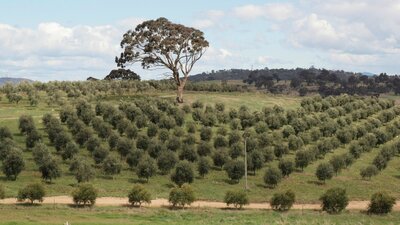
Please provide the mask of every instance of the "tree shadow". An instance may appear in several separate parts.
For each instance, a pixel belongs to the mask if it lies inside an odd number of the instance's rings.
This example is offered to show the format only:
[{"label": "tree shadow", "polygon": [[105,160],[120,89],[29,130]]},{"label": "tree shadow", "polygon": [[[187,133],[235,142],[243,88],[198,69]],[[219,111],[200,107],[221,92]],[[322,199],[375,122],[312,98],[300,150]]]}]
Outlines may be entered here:
[{"label": "tree shadow", "polygon": [[22,202],[17,202],[16,204],[17,206],[30,207],[37,207],[41,206],[41,203],[36,202],[32,203],[31,202],[21,201]]},{"label": "tree shadow", "polygon": [[162,185],[168,188],[170,188],[170,189],[175,187],[175,185],[171,183],[167,183],[167,184]]},{"label": "tree shadow", "polygon": [[321,186],[325,185],[325,183],[321,181],[317,181],[313,180],[311,181],[307,181],[308,184],[312,184],[316,185]]},{"label": "tree shadow", "polygon": [[143,179],[135,178],[131,178],[127,180],[131,183],[135,183],[146,184],[148,183],[147,180]]},{"label": "tree shadow", "polygon": [[394,178],[400,179],[400,175],[395,175],[392,177],[396,177]]},{"label": "tree shadow", "polygon": [[229,179],[223,179],[224,182],[231,185],[234,185],[240,183],[238,181]]}]

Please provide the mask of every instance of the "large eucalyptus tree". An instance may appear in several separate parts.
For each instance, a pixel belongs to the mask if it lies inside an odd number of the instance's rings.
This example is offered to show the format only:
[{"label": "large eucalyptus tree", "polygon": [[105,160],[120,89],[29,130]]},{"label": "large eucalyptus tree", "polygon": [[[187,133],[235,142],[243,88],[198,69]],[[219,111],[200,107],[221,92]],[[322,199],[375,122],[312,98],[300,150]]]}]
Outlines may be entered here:
[{"label": "large eucalyptus tree", "polygon": [[165,18],[157,18],[159,19],[145,21],[137,26],[134,30],[130,30],[125,33],[121,42],[121,47],[123,51],[119,57],[116,57],[116,62],[119,67],[123,68],[128,64],[139,62],[144,69],[159,68],[166,68],[171,71],[171,75],[177,86],[177,102],[183,103],[183,91],[191,71],[194,65],[203,55],[209,44],[205,38],[203,32],[194,28],[183,26],[185,25],[177,24],[171,22]]}]

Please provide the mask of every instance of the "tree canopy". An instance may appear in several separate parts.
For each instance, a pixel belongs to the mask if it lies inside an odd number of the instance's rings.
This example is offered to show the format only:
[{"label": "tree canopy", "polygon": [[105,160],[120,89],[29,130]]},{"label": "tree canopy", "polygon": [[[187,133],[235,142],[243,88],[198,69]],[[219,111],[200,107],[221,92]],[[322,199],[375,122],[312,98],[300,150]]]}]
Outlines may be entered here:
[{"label": "tree canopy", "polygon": [[164,68],[169,69],[172,73],[172,77],[178,87],[178,91],[177,102],[183,102],[183,89],[190,73],[195,63],[201,58],[209,44],[200,30],[171,22],[167,19],[162,17],[155,20],[148,20],[138,25],[134,30],[130,30],[125,33],[120,44],[124,51],[115,60],[119,67],[124,68],[126,64],[140,62],[143,69],[158,68]]}]

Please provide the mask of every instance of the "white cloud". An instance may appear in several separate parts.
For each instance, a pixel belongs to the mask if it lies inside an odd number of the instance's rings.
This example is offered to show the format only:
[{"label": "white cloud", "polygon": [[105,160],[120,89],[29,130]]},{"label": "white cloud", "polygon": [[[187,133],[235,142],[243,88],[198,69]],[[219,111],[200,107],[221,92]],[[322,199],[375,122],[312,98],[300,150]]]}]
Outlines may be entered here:
[{"label": "white cloud", "polygon": [[209,10],[201,15],[201,19],[196,19],[192,24],[192,26],[197,28],[200,29],[205,29],[213,27],[217,25],[220,25],[221,20],[225,15],[225,13],[223,11],[219,10]]},{"label": "white cloud", "polygon": [[370,64],[378,61],[379,59],[379,57],[375,55],[358,54],[342,53],[336,53],[332,52],[334,53],[330,53],[330,60],[331,60],[336,63],[348,65],[361,65]]},{"label": "white cloud", "polygon": [[[41,23],[35,28],[22,28],[11,26],[7,24],[0,24],[0,63],[3,73],[19,76],[31,76],[33,74],[39,74],[41,70],[43,74],[39,79],[48,80],[48,75],[44,75],[49,71],[64,71],[67,76],[57,79],[70,79],[75,78],[80,75],[82,80],[89,74],[101,71],[101,75],[105,74],[110,70],[115,67],[114,58],[120,51],[119,44],[120,39],[125,31],[120,30],[115,27],[110,25],[98,26],[88,26],[82,25],[69,27],[53,22],[47,23]],[[77,71],[83,74],[78,74],[74,77],[69,75]]]},{"label": "white cloud", "polygon": [[256,19],[261,17],[273,20],[279,21],[283,21],[288,19],[292,17],[296,14],[294,7],[291,4],[287,3],[267,3],[269,4],[260,5],[256,5],[250,4],[237,7],[233,9],[233,12],[235,16],[241,19]]}]

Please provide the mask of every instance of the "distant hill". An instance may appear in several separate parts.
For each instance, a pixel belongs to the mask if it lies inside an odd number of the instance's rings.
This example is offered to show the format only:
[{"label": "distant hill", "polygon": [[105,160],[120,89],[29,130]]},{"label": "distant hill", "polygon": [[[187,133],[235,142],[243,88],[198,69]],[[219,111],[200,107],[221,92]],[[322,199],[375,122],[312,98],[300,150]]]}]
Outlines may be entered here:
[{"label": "distant hill", "polygon": [[4,77],[0,77],[0,85],[3,85],[7,83],[11,83],[16,84],[24,81],[27,82],[32,82],[34,81],[29,79],[23,78],[18,78]]},{"label": "distant hill", "polygon": [[[304,70],[308,70],[312,71],[317,74],[319,74],[324,70],[322,69],[311,68],[307,69],[302,68],[290,69],[272,69],[267,68],[263,69],[254,70],[244,69],[234,69],[213,71],[209,72],[205,72],[191,76],[190,77],[190,81],[199,81],[222,80],[247,80],[250,74],[255,72],[259,74],[269,74],[272,76],[274,75],[278,77],[282,80],[291,80],[300,74],[300,72]],[[361,75],[361,73],[348,72],[341,70],[327,70],[331,73],[335,73],[340,79],[346,79],[351,76],[355,74]]]}]

